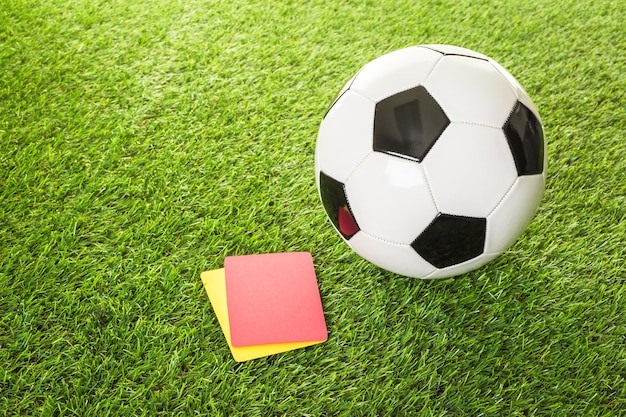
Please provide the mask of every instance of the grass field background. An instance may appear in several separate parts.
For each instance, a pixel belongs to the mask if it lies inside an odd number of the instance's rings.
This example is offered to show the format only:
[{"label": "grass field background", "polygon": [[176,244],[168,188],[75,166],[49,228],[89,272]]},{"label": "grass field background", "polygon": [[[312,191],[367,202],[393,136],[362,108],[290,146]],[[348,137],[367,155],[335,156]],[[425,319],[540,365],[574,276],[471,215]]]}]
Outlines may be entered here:
[{"label": "grass field background", "polygon": [[[57,1],[0,1],[0,414],[56,416],[405,415],[626,416],[626,71],[625,1],[351,1]],[[548,188],[536,217],[516,244],[493,263],[455,279],[428,282],[396,276],[363,261],[343,244],[326,218],[317,195],[313,167],[315,139],[322,116],[344,83],[365,63],[396,48],[425,43],[447,43],[472,48],[496,59],[524,85],[541,112],[549,146]],[[240,364],[233,361],[200,281],[200,272],[221,267],[225,255],[309,250],[314,257],[330,340],[321,345]]]}]

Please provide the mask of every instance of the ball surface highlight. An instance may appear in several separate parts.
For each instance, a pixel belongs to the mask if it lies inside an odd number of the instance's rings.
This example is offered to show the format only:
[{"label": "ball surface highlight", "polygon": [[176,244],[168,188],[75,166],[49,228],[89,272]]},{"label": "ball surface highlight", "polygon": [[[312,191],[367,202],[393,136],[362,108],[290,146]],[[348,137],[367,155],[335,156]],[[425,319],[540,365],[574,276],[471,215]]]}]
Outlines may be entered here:
[{"label": "ball surface highlight", "polygon": [[547,160],[543,128],[535,105],[519,83],[500,65],[485,55],[463,48],[446,45],[420,45],[394,51],[368,63],[345,85],[321,122],[316,144],[315,163],[316,180],[323,207],[336,230],[355,252],[375,265],[395,273],[416,278],[443,278],[468,272],[481,266],[503,253],[515,242],[534,216],[544,190]]}]

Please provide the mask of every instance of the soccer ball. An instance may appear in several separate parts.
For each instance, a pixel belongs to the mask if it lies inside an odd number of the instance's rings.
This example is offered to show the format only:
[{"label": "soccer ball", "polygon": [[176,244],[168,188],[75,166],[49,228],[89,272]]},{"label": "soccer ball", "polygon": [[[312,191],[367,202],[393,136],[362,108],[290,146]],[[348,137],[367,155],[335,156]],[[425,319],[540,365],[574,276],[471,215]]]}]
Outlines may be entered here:
[{"label": "soccer ball", "polygon": [[536,107],[518,82],[500,65],[485,55],[463,48],[446,45],[420,45],[394,51],[368,63],[345,85],[321,122],[316,144],[315,163],[316,181],[323,206],[333,226],[355,252],[375,265],[395,273],[416,278],[444,278],[474,270],[503,253],[514,243],[534,216],[544,190],[547,161],[543,129]]}]

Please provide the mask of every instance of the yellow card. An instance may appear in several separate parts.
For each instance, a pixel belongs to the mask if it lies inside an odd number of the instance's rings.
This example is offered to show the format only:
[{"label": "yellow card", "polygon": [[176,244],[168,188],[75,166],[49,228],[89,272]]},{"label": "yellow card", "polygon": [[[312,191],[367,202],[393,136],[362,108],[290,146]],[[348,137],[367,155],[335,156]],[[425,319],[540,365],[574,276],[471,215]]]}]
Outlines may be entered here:
[{"label": "yellow card", "polygon": [[234,358],[237,362],[241,362],[309,346],[322,342],[324,341],[312,341],[271,344],[236,347],[232,345],[231,341],[226,294],[225,268],[210,271],[206,271],[201,274],[201,279],[229,347]]}]

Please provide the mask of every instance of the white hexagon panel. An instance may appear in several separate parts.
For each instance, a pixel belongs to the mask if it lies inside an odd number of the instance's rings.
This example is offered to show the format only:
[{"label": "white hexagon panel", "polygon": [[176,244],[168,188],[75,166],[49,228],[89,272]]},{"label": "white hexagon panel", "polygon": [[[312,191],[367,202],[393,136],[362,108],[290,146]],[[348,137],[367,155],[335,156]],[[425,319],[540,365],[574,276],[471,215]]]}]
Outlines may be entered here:
[{"label": "white hexagon panel", "polygon": [[315,159],[316,171],[322,170],[337,180],[344,181],[357,164],[372,150],[371,141],[374,119],[375,104],[363,96],[348,90],[341,95],[330,109],[320,125],[317,142]]},{"label": "white hexagon panel", "polygon": [[522,176],[517,178],[515,183],[511,189],[494,210],[487,218],[487,230],[485,247],[485,251],[490,252],[502,252],[509,248],[519,237],[524,230],[526,226],[533,218],[541,200],[545,184],[545,178],[543,174],[538,175]]},{"label": "white hexagon panel", "polygon": [[437,271],[437,268],[425,260],[409,245],[392,243],[373,236],[365,232],[361,231],[348,241],[350,246],[357,254],[384,269],[403,275],[413,277],[425,277]]},{"label": "white hexagon panel", "polygon": [[436,64],[442,57],[441,53],[426,48],[416,47],[407,47],[382,56],[365,65],[359,72],[353,81],[350,89],[368,98],[374,102],[378,102],[392,95],[419,85],[427,78]]},{"label": "white hexagon panel", "polygon": [[498,63],[490,59],[489,62],[510,84],[516,94],[518,100],[523,104],[530,109],[539,117],[539,114],[531,98],[515,78],[504,68]]},{"label": "white hexagon panel", "polygon": [[428,279],[443,278],[458,275],[469,272],[483,266],[500,255],[501,253],[483,253],[469,260],[446,267],[438,268],[423,278]]},{"label": "white hexagon panel", "polygon": [[463,122],[497,127],[501,127],[508,117],[517,99],[516,95],[511,85],[487,60],[457,55],[446,55],[439,61],[423,85],[437,101],[451,122]]},{"label": "white hexagon panel", "polygon": [[362,230],[380,239],[399,244],[410,244],[415,238],[435,217],[437,213],[422,166],[416,162],[378,152],[373,152],[364,159],[356,168],[345,183],[345,188],[347,200],[357,222]]},{"label": "white hexagon panel", "polygon": [[441,212],[476,217],[485,217],[491,212],[513,184],[517,176],[516,167],[507,142],[501,129],[476,125],[452,123],[439,138],[425,159],[423,163],[437,207]]}]

